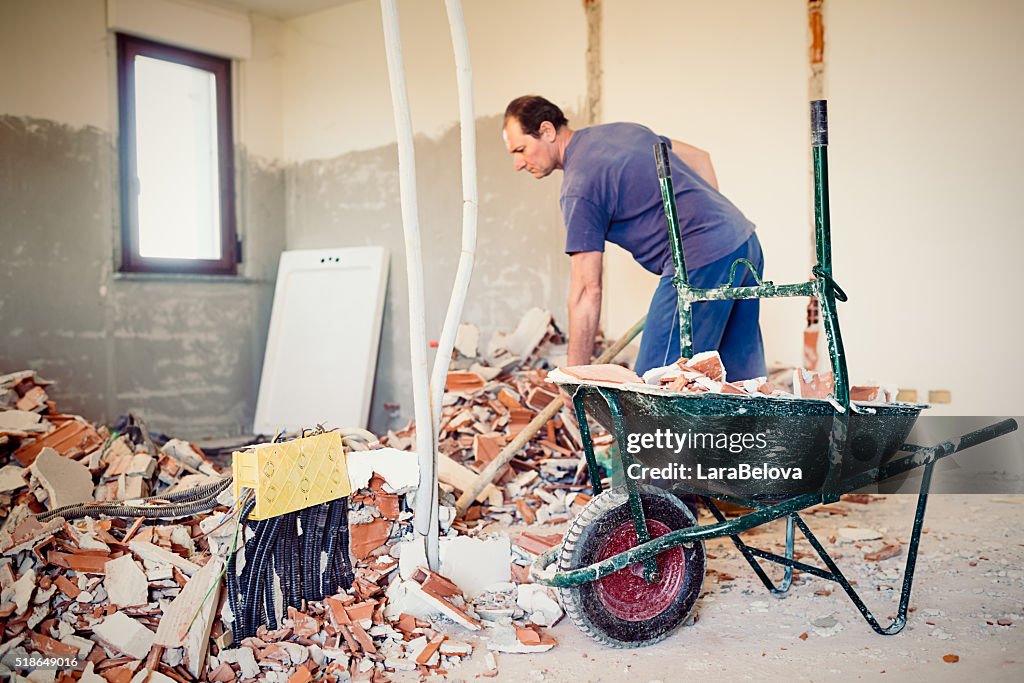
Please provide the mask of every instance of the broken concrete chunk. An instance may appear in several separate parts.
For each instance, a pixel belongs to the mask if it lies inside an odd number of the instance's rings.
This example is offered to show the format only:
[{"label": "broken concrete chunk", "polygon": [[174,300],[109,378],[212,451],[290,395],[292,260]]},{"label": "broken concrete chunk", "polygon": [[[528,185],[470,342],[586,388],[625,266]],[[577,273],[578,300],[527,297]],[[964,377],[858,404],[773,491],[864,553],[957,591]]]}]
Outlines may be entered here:
[{"label": "broken concrete chunk", "polygon": [[105,565],[105,571],[104,586],[107,592],[110,603],[119,607],[127,607],[143,605],[148,603],[148,590],[149,586],[146,574],[131,555],[124,555],[116,559],[108,561]]},{"label": "broken concrete chunk", "polygon": [[155,634],[140,623],[121,612],[116,612],[94,626],[94,635],[100,643],[117,651],[139,660],[144,660],[149,654],[154,644]]},{"label": "broken concrete chunk", "polygon": [[563,610],[548,588],[539,584],[526,584],[518,586],[517,605],[525,611],[530,621],[540,626],[552,626],[563,616]]},{"label": "broken concrete chunk", "polygon": [[30,468],[48,493],[50,510],[68,505],[93,501],[94,485],[91,474],[86,466],[78,462],[62,456],[53,448],[43,447]]}]

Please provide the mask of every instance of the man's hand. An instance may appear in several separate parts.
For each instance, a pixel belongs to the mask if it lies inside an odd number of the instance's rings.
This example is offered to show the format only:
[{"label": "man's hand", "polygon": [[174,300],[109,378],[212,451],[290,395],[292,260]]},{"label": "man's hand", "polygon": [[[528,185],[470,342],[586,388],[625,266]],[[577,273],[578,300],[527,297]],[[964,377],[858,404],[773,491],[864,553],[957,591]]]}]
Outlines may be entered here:
[{"label": "man's hand", "polygon": [[567,362],[569,366],[588,364],[591,360],[600,317],[602,294],[601,284],[602,280],[603,252],[578,252],[571,255],[571,282],[568,302],[569,324],[569,337]]}]

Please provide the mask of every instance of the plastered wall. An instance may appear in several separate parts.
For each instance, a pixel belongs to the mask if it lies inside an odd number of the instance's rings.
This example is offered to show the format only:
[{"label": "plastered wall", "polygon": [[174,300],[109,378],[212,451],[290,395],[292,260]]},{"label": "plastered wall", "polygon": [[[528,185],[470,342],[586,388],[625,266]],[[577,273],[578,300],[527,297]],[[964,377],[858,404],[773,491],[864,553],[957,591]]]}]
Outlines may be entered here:
[{"label": "plastered wall", "polygon": [[[372,430],[402,427],[413,413],[408,340],[408,309],[404,238],[400,216],[395,134],[379,3],[365,0],[285,22],[284,142],[286,163],[288,248],[384,244],[391,252],[391,266],[371,419]],[[569,271],[558,204],[559,176],[539,181],[515,172],[500,137],[501,116],[509,99],[528,92],[542,92],[572,111],[584,101],[586,32],[580,3],[534,1],[509,5],[473,0],[463,3],[472,56],[480,207],[476,266],[463,318],[480,326],[484,343],[495,330],[512,330],[524,312],[534,306],[550,309],[564,325]],[[438,339],[460,255],[462,216],[457,90],[452,49],[444,2],[399,2],[399,14],[412,121],[415,129],[428,339]],[[527,16],[547,19],[525,26]]]},{"label": "plastered wall", "polygon": [[107,30],[103,0],[11,0],[0,5],[0,246],[0,373],[30,367],[56,382],[50,393],[61,409],[106,422],[128,411],[137,411],[153,429],[189,437],[236,435],[250,429],[269,314],[277,257],[284,245],[284,178],[274,159],[282,143],[266,133],[259,112],[274,112],[280,101],[273,84],[273,46],[265,40],[275,29],[259,23],[249,73],[240,65],[243,86],[237,91],[236,108],[253,112],[237,130],[236,165],[240,225],[247,256],[239,279],[115,275],[119,218],[116,140],[116,75],[113,37]]},{"label": "plastered wall", "polygon": [[1024,45],[1019,38],[1024,22],[1024,3],[994,0],[970,3],[916,0],[891,4],[873,0],[831,0],[827,12],[827,68],[832,132],[830,152],[836,271],[852,300],[841,308],[854,375],[890,378],[908,387],[951,389],[954,403],[934,411],[965,415],[1020,415],[1024,405],[1019,388],[1024,382],[1024,367],[1019,354],[1022,326],[1018,263],[1024,250],[1024,195],[1018,190],[1024,183],[1024,96],[1020,75],[1024,70]]}]

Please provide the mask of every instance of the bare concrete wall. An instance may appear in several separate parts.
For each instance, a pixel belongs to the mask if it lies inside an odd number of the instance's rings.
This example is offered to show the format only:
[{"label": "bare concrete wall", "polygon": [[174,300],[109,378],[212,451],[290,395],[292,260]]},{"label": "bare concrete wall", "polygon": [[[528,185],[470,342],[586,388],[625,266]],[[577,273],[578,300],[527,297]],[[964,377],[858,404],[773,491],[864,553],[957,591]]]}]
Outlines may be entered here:
[{"label": "bare concrete wall", "polygon": [[[371,150],[351,152],[329,160],[300,162],[286,167],[288,246],[293,249],[369,245],[385,245],[391,253],[391,265],[370,423],[371,431],[382,432],[402,425],[413,415],[409,356],[407,287],[404,236],[400,215],[396,145],[388,145]],[[477,120],[480,209],[476,266],[462,319],[479,325],[484,343],[495,330],[511,330],[525,310],[533,306],[551,308],[557,319],[564,320],[569,272],[568,258],[563,254],[564,232],[558,210],[558,179],[541,181],[513,172],[510,159],[499,141],[501,116],[488,116]],[[416,148],[428,334],[434,339],[439,336],[460,256],[462,219],[460,176],[459,130],[456,126],[437,138],[417,137]],[[398,404],[398,409],[387,410],[384,404]]]},{"label": "bare concrete wall", "polygon": [[61,409],[106,422],[127,411],[138,411],[154,429],[189,437],[244,433],[251,425],[269,315],[277,256],[284,245],[284,171],[239,153],[240,183],[248,200],[242,206],[248,256],[244,278],[125,277],[114,274],[117,226],[116,155],[111,135],[93,127],[76,128],[51,121],[6,115],[0,117],[0,251],[0,373],[28,367],[57,382],[50,392]]}]

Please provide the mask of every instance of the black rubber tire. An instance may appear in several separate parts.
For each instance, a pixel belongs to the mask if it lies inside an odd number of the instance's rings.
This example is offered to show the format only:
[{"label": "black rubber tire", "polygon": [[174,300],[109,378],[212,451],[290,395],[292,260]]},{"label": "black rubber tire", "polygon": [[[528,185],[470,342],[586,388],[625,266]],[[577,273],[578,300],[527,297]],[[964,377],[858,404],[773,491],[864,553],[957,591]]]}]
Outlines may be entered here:
[{"label": "black rubber tire", "polygon": [[[671,604],[660,613],[644,621],[631,621],[618,617],[607,610],[598,595],[596,582],[558,589],[565,612],[578,628],[599,643],[616,648],[634,648],[654,644],[666,638],[688,619],[699,597],[705,574],[706,562],[704,542],[695,542],[684,548],[685,572],[681,587]],[[631,519],[625,486],[603,492],[593,498],[575,519],[564,537],[559,556],[558,569],[563,572],[593,564],[603,541],[610,532]],[[688,507],[669,492],[644,484],[641,488],[641,499],[647,520],[656,520],[673,530],[693,526],[697,522]]]}]

